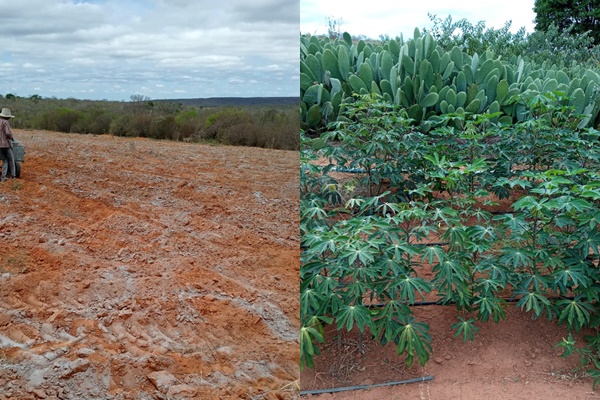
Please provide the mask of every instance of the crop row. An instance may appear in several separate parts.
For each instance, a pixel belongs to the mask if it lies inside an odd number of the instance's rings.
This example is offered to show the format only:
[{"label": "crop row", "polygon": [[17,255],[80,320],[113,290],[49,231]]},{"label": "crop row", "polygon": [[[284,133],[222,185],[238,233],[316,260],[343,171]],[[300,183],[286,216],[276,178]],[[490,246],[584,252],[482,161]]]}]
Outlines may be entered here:
[{"label": "crop row", "polygon": [[[339,331],[355,328],[384,344],[394,343],[409,365],[415,360],[424,365],[429,358],[431,336],[427,324],[414,318],[411,307],[424,296],[437,296],[439,304],[456,304],[458,321],[451,327],[465,340],[474,340],[480,323],[491,320],[497,322],[505,318],[507,296],[515,300],[517,306],[537,318],[545,316],[574,331],[600,325],[600,152],[597,145],[600,132],[592,128],[576,129],[582,118],[552,93],[536,95],[533,102],[525,93],[516,96],[516,104],[523,103],[525,119],[506,126],[491,123],[495,115],[443,114],[440,120],[457,124],[434,124],[428,132],[415,128],[409,110],[371,94],[356,97],[342,109],[342,118],[317,140],[304,137],[301,155],[301,229],[303,250],[301,257],[301,366],[312,366],[327,324],[335,324]],[[576,348],[570,338],[561,343],[567,354],[578,352],[584,363],[594,363],[588,372],[600,383],[600,335],[590,337],[586,348]],[[340,176],[339,171],[358,172]]]}]

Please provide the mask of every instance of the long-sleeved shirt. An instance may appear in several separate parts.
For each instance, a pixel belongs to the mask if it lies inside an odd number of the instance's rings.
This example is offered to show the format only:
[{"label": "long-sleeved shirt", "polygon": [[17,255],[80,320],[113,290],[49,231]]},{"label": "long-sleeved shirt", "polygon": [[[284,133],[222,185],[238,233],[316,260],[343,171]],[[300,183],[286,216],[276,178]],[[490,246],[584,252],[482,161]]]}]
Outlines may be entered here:
[{"label": "long-sleeved shirt", "polygon": [[1,118],[0,119],[0,148],[12,148],[12,145],[11,140],[14,140],[9,122],[7,119]]}]

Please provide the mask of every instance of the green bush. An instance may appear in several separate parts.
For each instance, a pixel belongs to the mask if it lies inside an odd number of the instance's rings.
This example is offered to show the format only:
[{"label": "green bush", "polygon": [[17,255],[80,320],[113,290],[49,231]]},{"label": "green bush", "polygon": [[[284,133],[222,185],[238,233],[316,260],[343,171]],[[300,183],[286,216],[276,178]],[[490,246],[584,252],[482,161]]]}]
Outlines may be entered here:
[{"label": "green bush", "polygon": [[174,140],[182,140],[190,138],[198,132],[200,123],[199,118],[199,114],[196,110],[192,109],[178,112],[175,117],[175,121]]},{"label": "green bush", "polygon": [[293,141],[285,141],[285,133],[282,133],[272,127],[264,127],[254,124],[239,124],[226,129],[222,137],[223,143],[231,145],[242,146],[248,146],[266,148],[274,148],[290,150],[295,150],[296,148]]},{"label": "green bush", "polygon": [[45,112],[41,117],[39,122],[42,124],[41,128],[44,129],[58,131],[67,133],[72,132],[72,129],[82,117],[82,111],[61,107],[50,111]]},{"label": "green bush", "polygon": [[110,124],[109,131],[110,135],[121,136],[131,136],[127,134],[129,131],[128,129],[130,120],[132,116],[130,115],[122,115],[113,120]]},{"label": "green bush", "polygon": [[152,137],[151,133],[153,121],[153,117],[149,114],[133,114],[129,120],[127,127],[127,136],[138,137]]},{"label": "green bush", "polygon": [[242,109],[236,108],[231,108],[220,111],[218,111],[211,115],[206,119],[205,126],[203,133],[204,138],[209,139],[215,139],[220,142],[225,141],[227,136],[231,135],[231,129],[237,125],[252,124],[256,123],[254,117],[248,112]]},{"label": "green bush", "polygon": [[165,139],[176,140],[177,134],[175,130],[176,126],[175,119],[175,115],[168,115],[164,116],[160,116],[152,119],[151,128],[150,127],[149,137],[156,139]]},{"label": "green bush", "polygon": [[519,29],[516,34],[511,33],[510,30],[512,24],[509,20],[501,29],[488,28],[483,20],[474,25],[465,18],[454,22],[449,15],[444,21],[435,15],[429,14],[429,18],[433,22],[433,26],[429,29],[423,29],[424,32],[429,32],[442,48],[448,51],[456,46],[466,53],[472,55],[475,53],[482,54],[488,49],[493,50],[495,54],[503,57],[509,59],[515,56],[522,55],[527,47],[527,39],[524,28]]},{"label": "green bush", "polygon": [[81,111],[81,117],[72,128],[72,132],[95,134],[105,134],[109,133],[111,123],[114,117],[109,111],[101,107],[91,106]]}]

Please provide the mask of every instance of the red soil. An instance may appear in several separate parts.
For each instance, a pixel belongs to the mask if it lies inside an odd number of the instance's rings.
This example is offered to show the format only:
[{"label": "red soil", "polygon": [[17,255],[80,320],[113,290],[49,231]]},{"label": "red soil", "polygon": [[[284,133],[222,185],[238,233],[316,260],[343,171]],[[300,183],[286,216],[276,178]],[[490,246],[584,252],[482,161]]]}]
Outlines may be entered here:
[{"label": "red soil", "polygon": [[223,399],[232,398],[295,398],[297,393],[299,308],[298,287],[299,262],[298,153],[254,148],[221,147],[140,139],[15,130],[15,137],[26,145],[26,161],[22,165],[22,179],[0,183],[0,398],[122,399],[179,398]]}]

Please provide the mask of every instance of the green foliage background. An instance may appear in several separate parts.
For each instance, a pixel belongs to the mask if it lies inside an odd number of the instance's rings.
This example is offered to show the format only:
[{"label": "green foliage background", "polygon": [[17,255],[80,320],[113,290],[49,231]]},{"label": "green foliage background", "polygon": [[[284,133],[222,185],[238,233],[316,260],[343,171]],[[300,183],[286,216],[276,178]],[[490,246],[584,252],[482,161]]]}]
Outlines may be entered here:
[{"label": "green foliage background", "polygon": [[569,30],[573,36],[589,33],[594,40],[595,45],[600,43],[600,10],[598,7],[598,2],[594,0],[580,0],[574,1],[552,0],[536,0],[534,7],[536,15],[535,21],[536,25],[536,31],[541,32],[548,31],[553,24],[556,27],[561,31]]}]

